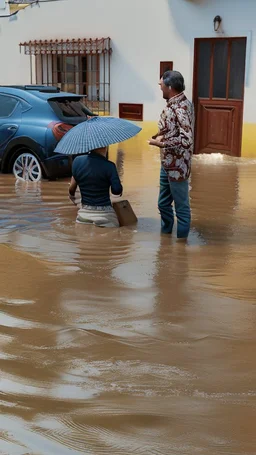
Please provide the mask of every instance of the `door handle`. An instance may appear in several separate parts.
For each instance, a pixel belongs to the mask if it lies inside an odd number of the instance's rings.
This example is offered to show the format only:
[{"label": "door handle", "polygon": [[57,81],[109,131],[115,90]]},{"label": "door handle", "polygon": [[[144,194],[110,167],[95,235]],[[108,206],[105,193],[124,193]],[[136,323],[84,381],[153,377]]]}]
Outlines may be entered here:
[{"label": "door handle", "polygon": [[18,128],[15,126],[11,126],[6,129],[9,131],[15,130]]}]

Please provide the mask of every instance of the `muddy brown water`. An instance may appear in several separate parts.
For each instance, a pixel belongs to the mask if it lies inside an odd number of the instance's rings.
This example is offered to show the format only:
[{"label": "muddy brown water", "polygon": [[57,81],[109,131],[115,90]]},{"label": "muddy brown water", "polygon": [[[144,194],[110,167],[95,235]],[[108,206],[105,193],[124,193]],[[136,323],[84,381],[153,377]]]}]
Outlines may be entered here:
[{"label": "muddy brown water", "polygon": [[[124,144],[121,170],[125,192],[139,219],[138,226],[109,231],[74,225],[76,210],[67,199],[68,180],[31,184],[16,182],[12,176],[0,175],[0,453],[11,455],[124,454],[185,455],[256,454],[256,160],[231,159],[219,155],[194,157],[191,196],[193,216],[192,230],[187,245],[177,243],[175,236],[160,236],[157,203],[159,162],[156,152],[142,147],[135,141]],[[112,148],[111,159],[116,160],[118,149]]]}]

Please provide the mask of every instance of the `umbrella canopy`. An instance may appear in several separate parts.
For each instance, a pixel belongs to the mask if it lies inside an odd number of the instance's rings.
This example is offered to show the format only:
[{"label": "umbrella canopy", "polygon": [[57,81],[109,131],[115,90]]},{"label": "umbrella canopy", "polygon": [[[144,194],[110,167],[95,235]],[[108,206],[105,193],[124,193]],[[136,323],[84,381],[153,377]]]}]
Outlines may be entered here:
[{"label": "umbrella canopy", "polygon": [[60,154],[73,155],[83,154],[95,149],[107,146],[111,144],[119,143],[131,138],[140,132],[141,128],[126,120],[110,117],[93,117],[88,120],[79,124],[70,130],[61,140],[56,147],[55,152]]}]

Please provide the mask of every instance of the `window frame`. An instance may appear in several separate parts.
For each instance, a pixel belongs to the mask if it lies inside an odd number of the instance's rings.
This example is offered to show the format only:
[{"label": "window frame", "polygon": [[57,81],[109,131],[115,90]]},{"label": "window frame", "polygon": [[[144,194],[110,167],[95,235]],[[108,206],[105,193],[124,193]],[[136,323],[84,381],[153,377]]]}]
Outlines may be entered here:
[{"label": "window frame", "polygon": [[[143,115],[144,105],[140,103],[119,103],[119,118],[135,121],[143,121]],[[124,112],[125,108],[131,109],[131,112]],[[138,111],[138,113],[136,113],[136,112],[136,107]]]}]

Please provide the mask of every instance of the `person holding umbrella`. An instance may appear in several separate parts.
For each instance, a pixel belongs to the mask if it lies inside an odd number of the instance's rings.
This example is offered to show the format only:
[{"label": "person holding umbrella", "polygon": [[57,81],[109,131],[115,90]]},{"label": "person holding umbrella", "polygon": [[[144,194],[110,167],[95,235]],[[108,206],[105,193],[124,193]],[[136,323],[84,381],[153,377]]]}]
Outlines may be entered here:
[{"label": "person holding umbrella", "polygon": [[135,136],[141,129],[130,122],[121,119],[109,117],[93,117],[88,120],[76,126],[65,135],[59,143],[55,152],[63,154],[76,155],[81,154],[81,156],[76,157],[72,166],[72,177],[69,189],[69,197],[74,204],[75,202],[75,193],[78,186],[80,190],[82,207],[78,212],[76,221],[79,223],[92,224],[102,227],[119,227],[119,221],[111,203],[110,192],[115,196],[121,196],[123,190],[117,170],[116,165],[107,159],[108,145],[118,143]]},{"label": "person holding umbrella", "polygon": [[107,147],[92,150],[89,154],[75,158],[72,168],[72,177],[69,189],[69,196],[71,201],[75,203],[75,193],[78,185],[80,190],[81,196],[82,208],[78,211],[77,222],[80,223],[94,224],[103,227],[118,227],[119,224],[117,216],[112,206],[110,198],[110,188],[112,194],[116,196],[121,196],[123,189],[117,172],[116,165],[107,159]]}]

